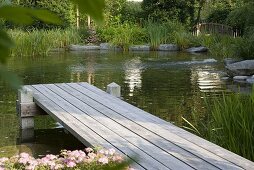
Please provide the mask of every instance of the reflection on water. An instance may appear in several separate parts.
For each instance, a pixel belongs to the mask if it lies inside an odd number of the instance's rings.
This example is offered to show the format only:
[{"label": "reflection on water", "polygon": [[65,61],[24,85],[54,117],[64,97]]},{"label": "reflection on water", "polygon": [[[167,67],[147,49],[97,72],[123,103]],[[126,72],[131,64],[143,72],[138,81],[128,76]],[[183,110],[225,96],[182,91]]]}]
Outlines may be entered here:
[{"label": "reflection on water", "polygon": [[135,58],[125,62],[124,64],[125,82],[127,85],[128,83],[129,91],[129,96],[133,96],[133,93],[135,88],[139,88],[140,89],[142,85],[142,80],[141,73],[143,68],[142,67],[142,62],[139,58]]},{"label": "reflection on water", "polygon": [[[100,52],[92,52],[53,54],[47,57],[27,58],[12,58],[9,63],[8,68],[19,74],[22,78],[25,84],[55,83],[68,82],[87,82],[105,90],[106,86],[111,82],[115,82],[121,86],[122,92],[122,96],[126,101],[163,119],[174,123],[180,127],[183,123],[182,116],[191,120],[191,115],[194,111],[200,114],[201,118],[205,113],[204,104],[202,99],[205,93],[209,93],[210,96],[226,89],[226,83],[220,80],[221,71],[223,67],[220,59],[205,55],[197,55],[181,53],[151,52],[142,53]],[[42,150],[54,152],[52,148],[64,149],[68,146],[79,147],[75,142],[76,138],[63,135],[61,128],[55,129],[59,125],[48,116],[37,117],[35,123],[36,127],[35,136],[38,136],[32,144],[26,145],[31,147],[34,154],[43,154]],[[15,109],[16,91],[10,90],[5,83],[0,81],[0,147],[20,145],[18,123]],[[40,152],[37,149],[37,145],[43,146]],[[63,145],[68,139],[70,142],[67,146]],[[51,139],[46,142],[46,138]],[[42,134],[45,138],[40,137]]]}]

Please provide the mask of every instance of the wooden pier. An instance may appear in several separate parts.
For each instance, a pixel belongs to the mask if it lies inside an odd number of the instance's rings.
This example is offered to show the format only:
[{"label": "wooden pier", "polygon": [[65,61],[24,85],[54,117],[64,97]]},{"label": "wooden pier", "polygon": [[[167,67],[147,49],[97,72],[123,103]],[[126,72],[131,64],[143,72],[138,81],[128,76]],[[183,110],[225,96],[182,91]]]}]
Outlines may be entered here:
[{"label": "wooden pier", "polygon": [[136,169],[152,169],[150,170],[160,169],[164,170],[169,169],[183,170],[194,169],[254,169],[254,163],[214,144],[190,133],[176,126],[119,99],[120,89],[118,85],[114,84],[109,85],[107,90],[111,95],[87,83],[62,83],[60,84],[48,84],[28,85],[24,86],[19,92],[18,110],[20,119],[20,124],[22,129],[33,128],[34,124],[33,117],[39,114],[47,113],[78,139],[87,146],[102,146],[106,148],[114,148],[121,154],[135,161],[132,166]]}]

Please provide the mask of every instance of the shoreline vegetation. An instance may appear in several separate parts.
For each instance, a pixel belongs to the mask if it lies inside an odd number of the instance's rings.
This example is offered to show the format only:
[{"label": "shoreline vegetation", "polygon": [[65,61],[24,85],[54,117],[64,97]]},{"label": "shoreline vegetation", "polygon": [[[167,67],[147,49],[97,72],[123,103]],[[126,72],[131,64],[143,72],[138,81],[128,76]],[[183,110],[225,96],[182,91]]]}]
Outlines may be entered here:
[{"label": "shoreline vegetation", "polygon": [[[238,57],[240,52],[239,45],[243,43],[244,39],[240,37],[236,37],[236,38],[225,35],[204,35],[196,36],[189,32],[185,31],[179,23],[167,23],[173,27],[168,30],[165,29],[170,27],[170,26],[164,27],[155,23],[152,24],[156,27],[152,28],[151,23],[148,28],[134,28],[130,25],[125,28],[120,28],[120,26],[104,29],[100,28],[96,31],[98,40],[97,42],[87,43],[89,37],[89,30],[77,30],[76,28],[45,30],[34,30],[27,32],[16,29],[7,31],[16,44],[16,46],[10,50],[12,56],[30,56],[47,55],[50,50],[58,51],[70,51],[70,45],[91,46],[98,46],[102,43],[108,43],[108,49],[122,51],[135,51],[132,47],[136,47],[137,51],[156,51],[160,50],[160,44],[169,44],[177,46],[177,48],[161,50],[164,51],[185,51],[189,48],[196,47],[206,47],[211,55],[217,56],[225,58],[230,57]],[[146,49],[138,48],[141,46],[146,47]],[[178,31],[182,29],[182,33]],[[153,35],[156,31],[157,35]]]}]

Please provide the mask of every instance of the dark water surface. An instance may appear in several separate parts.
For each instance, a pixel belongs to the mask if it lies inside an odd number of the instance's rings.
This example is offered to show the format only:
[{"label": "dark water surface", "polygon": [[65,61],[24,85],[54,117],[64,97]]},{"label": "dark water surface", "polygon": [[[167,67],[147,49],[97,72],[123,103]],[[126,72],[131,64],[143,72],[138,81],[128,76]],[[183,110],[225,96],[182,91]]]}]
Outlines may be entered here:
[{"label": "dark water surface", "polygon": [[[203,101],[204,94],[209,97],[226,89],[225,82],[220,80],[223,69],[222,59],[215,58],[208,55],[197,55],[185,53],[160,53],[156,52],[144,53],[84,52],[82,53],[64,53],[60,54],[56,53],[50,55],[46,57],[22,58],[13,58],[9,61],[8,68],[18,74],[23,80],[25,84],[55,83],[70,82],[88,82],[104,90],[109,83],[115,82],[122,87],[122,96],[124,100],[157,116],[163,119],[171,122],[181,127],[184,122],[182,116],[191,121],[191,114],[194,112],[203,117],[205,113]],[[62,149],[73,149],[83,147],[76,139],[69,134],[66,134],[62,128],[48,116],[43,116],[36,118],[35,126],[36,126],[34,142],[30,143],[21,140],[19,133],[18,122],[15,109],[16,91],[11,90],[7,85],[0,80],[0,156],[20,151],[29,150],[35,155],[42,155],[48,152],[55,153]]]}]

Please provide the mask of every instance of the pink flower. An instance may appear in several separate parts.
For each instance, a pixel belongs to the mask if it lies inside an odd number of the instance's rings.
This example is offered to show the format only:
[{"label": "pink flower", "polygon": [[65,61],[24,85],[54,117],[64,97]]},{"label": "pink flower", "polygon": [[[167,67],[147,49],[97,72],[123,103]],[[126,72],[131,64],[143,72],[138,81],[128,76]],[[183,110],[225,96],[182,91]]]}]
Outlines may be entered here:
[{"label": "pink flower", "polygon": [[109,151],[109,155],[114,155],[116,151],[114,150],[116,149],[112,149],[112,148],[107,151]]},{"label": "pink flower", "polygon": [[112,157],[112,160],[115,162],[122,162],[123,160],[123,159],[120,155],[116,155]]},{"label": "pink flower", "polygon": [[0,166],[0,170],[5,170],[5,168],[1,167]]},{"label": "pink flower", "polygon": [[88,147],[89,148],[85,148],[85,151],[88,153],[94,152],[94,150],[92,148]]},{"label": "pink flower", "polygon": [[28,153],[24,153],[24,152],[20,154],[20,157],[24,158],[28,158],[29,156],[29,154]]},{"label": "pink flower", "polygon": [[64,168],[65,167],[61,164],[56,164],[54,168],[54,170],[56,170]]},{"label": "pink flower", "polygon": [[105,155],[104,157],[99,158],[98,162],[102,163],[103,164],[107,164],[108,163],[108,159]]},{"label": "pink flower", "polygon": [[67,163],[67,167],[68,167],[72,168],[76,166],[76,163],[72,161],[68,161]]},{"label": "pink flower", "polygon": [[51,160],[57,159],[57,156],[51,154],[47,154],[49,155],[46,155],[46,159],[47,157],[50,161]]},{"label": "pink flower", "polygon": [[29,159],[30,158],[22,158],[22,157],[17,161],[21,164],[25,164],[24,165],[28,163]]},{"label": "pink flower", "polygon": [[5,162],[9,160],[8,158],[4,157],[2,158],[0,158],[0,166],[5,164]]},{"label": "pink flower", "polygon": [[88,156],[89,158],[93,160],[96,156],[97,155],[93,153],[89,153]]},{"label": "pink flower", "polygon": [[36,166],[34,165],[28,165],[30,166],[26,166],[25,169],[26,170],[34,170]]}]

